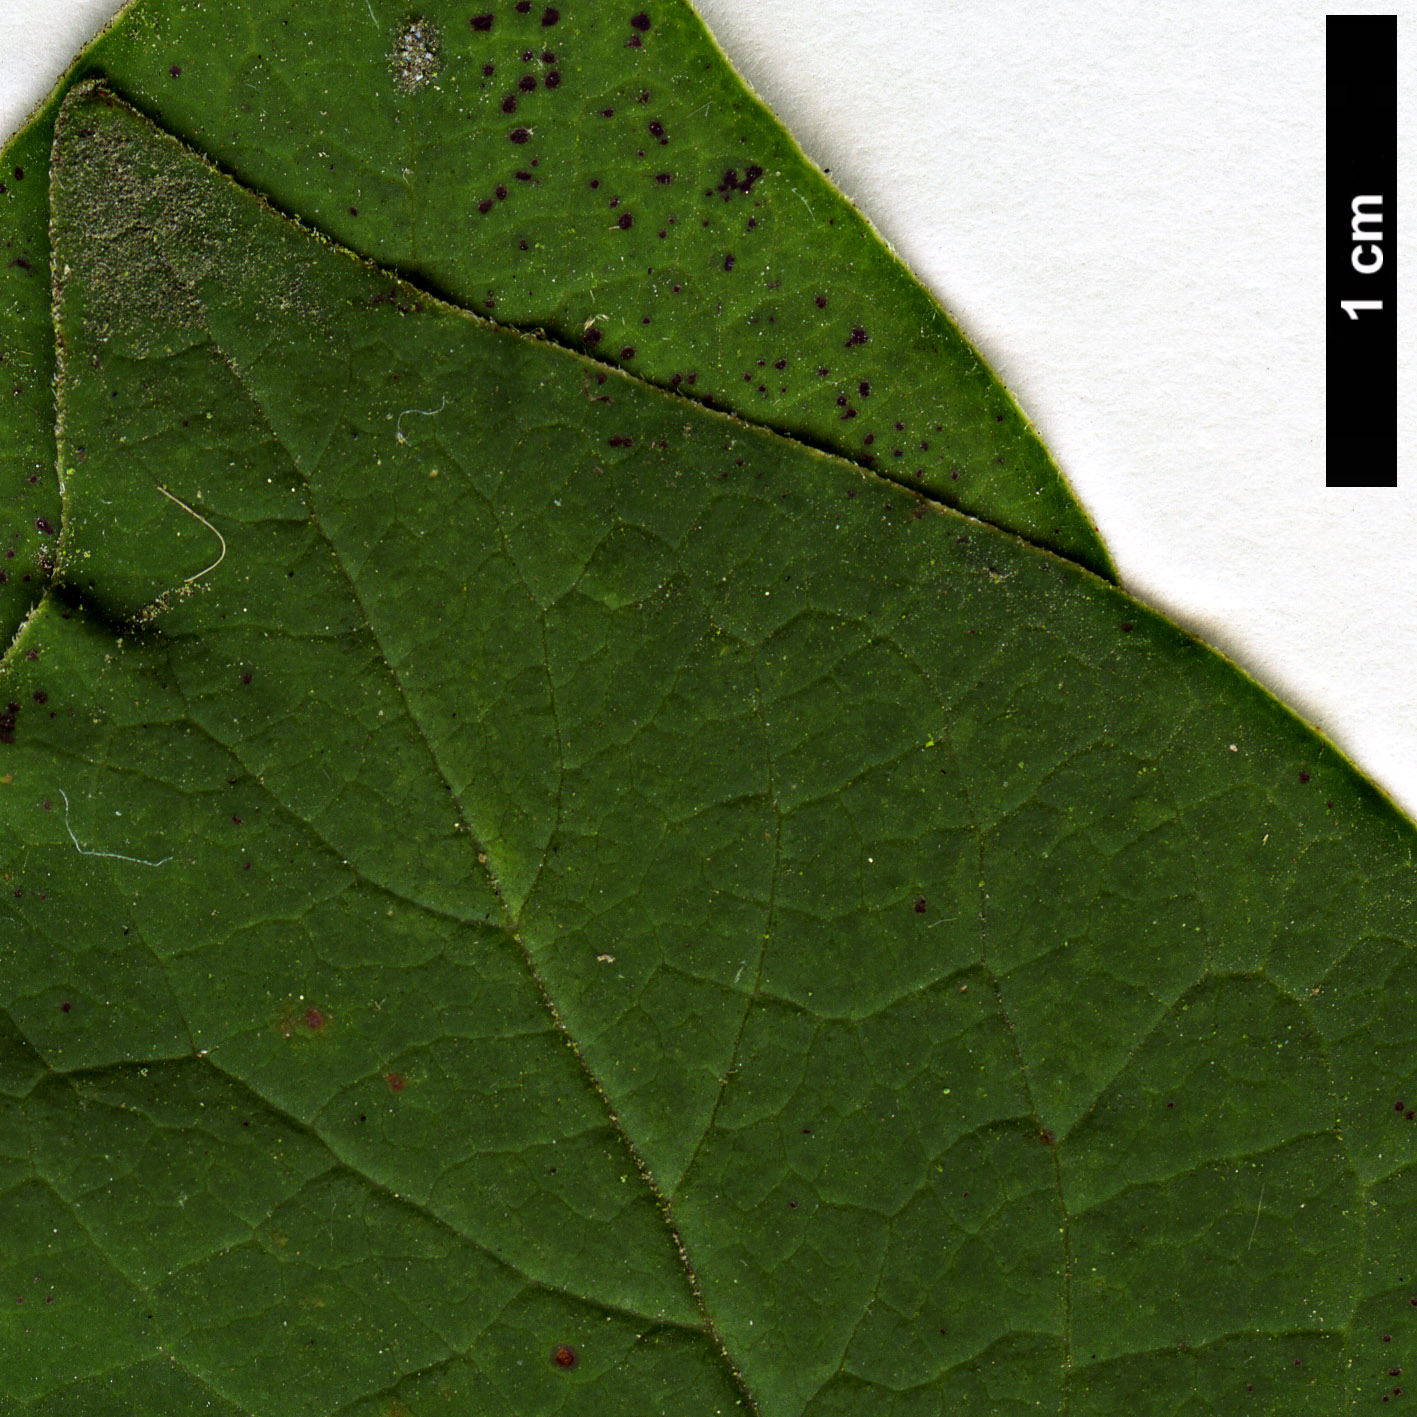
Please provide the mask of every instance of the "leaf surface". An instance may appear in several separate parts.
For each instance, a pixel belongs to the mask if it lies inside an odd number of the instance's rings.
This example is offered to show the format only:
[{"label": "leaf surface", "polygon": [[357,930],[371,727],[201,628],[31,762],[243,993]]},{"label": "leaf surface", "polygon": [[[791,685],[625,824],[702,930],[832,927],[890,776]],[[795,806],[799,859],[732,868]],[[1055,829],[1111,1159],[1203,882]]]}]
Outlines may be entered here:
[{"label": "leaf surface", "polygon": [[52,165],[64,524],[54,584],[5,656],[0,866],[7,889],[0,949],[0,1413],[697,1413],[1336,1413],[1391,1399],[1417,1340],[1417,1284],[1406,1234],[1417,1211],[1417,1023],[1410,824],[1321,740],[1222,658],[1085,570],[849,464],[433,300],[276,214],[100,88],[65,105]]},{"label": "leaf surface", "polygon": [[[684,0],[636,6],[605,3],[463,6],[435,0],[415,12],[382,0],[340,6],[273,0],[136,0],[75,65],[68,82],[95,74],[279,206],[355,250],[463,306],[524,329],[535,328],[658,383],[876,468],[1110,575],[1109,557],[1060,473],[1010,397],[946,315],[734,74]],[[0,347],[13,391],[0,425],[0,535],[15,554],[0,586],[0,626],[7,634],[36,600],[58,525],[53,466],[46,179],[57,94],[5,151],[0,187]]]}]

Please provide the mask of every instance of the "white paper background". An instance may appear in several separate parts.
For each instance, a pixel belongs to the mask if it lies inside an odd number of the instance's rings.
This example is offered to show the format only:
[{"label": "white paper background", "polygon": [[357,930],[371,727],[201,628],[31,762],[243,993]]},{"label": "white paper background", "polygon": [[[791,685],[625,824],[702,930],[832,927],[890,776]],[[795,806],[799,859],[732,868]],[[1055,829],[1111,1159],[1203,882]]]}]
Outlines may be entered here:
[{"label": "white paper background", "polygon": [[[1411,319],[1402,333],[1399,490],[1324,488],[1324,22],[1321,8],[1271,0],[1187,0],[1138,6],[1134,0],[698,0],[699,8],[740,72],[960,322],[1030,414],[1099,526],[1127,587],[1222,649],[1329,735],[1412,814],[1417,814],[1417,481]],[[0,0],[0,133],[13,130],[117,5],[111,0]],[[1417,0],[1391,5],[1336,2],[1330,13],[1398,12],[1400,47]],[[1399,153],[1415,153],[1411,105],[1399,104]],[[1411,246],[1399,227],[1399,274],[1411,270]],[[1401,52],[1402,92],[1413,92],[1413,67]],[[1400,197],[1411,190],[1411,158],[1400,167]]]}]

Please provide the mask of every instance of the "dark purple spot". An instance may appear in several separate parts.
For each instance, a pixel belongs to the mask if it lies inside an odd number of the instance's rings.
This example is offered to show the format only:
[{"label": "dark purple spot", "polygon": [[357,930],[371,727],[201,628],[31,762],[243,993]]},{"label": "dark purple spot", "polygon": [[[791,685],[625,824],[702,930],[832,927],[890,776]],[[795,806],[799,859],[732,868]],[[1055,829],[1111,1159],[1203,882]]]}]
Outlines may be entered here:
[{"label": "dark purple spot", "polygon": [[637,350],[632,346],[624,346],[620,351],[620,358],[624,360],[634,359]]},{"label": "dark purple spot", "polygon": [[726,271],[730,271],[734,268],[735,262],[735,258],[732,254],[728,254],[724,260],[724,268]]},{"label": "dark purple spot", "polygon": [[578,1364],[579,1358],[575,1349],[567,1344],[559,1344],[552,1350],[552,1361],[558,1368],[569,1369],[573,1368]]},{"label": "dark purple spot", "polygon": [[560,18],[559,11],[549,6],[544,12],[541,18],[541,25],[544,27],[551,27],[557,24]]},{"label": "dark purple spot", "polygon": [[1123,633],[1130,633],[1134,627],[1132,622],[1122,622],[1120,628]]},{"label": "dark purple spot", "polygon": [[616,435],[608,439],[610,447],[627,447],[632,446],[633,440],[627,437]]},{"label": "dark purple spot", "polygon": [[518,81],[518,86],[519,90],[525,93],[534,91],[537,86],[537,80],[533,75],[527,74],[521,77]]},{"label": "dark purple spot", "polygon": [[864,440],[864,444],[868,446],[874,443],[875,439],[875,433],[870,433],[865,436]]},{"label": "dark purple spot", "polygon": [[490,212],[493,206],[492,199],[484,199],[478,203],[478,210],[483,214]]},{"label": "dark purple spot", "polygon": [[32,695],[34,702],[41,705],[47,702],[48,698],[47,692],[40,690],[35,690]]},{"label": "dark purple spot", "polygon": [[858,391],[862,397],[869,397],[871,392],[871,387],[868,381],[861,381],[858,386]]},{"label": "dark purple spot", "polygon": [[24,179],[24,168],[17,166],[14,169],[14,176],[17,181]]},{"label": "dark purple spot", "polygon": [[1406,1105],[1404,1100],[1398,1100],[1394,1105],[1394,1110],[1400,1113],[1406,1111]]},{"label": "dark purple spot", "polygon": [[54,535],[54,529],[44,517],[38,517],[35,521],[36,530],[45,535]]},{"label": "dark purple spot", "polygon": [[926,897],[917,897],[914,903],[914,912],[920,914],[926,913],[927,907]]},{"label": "dark purple spot", "polygon": [[594,345],[600,342],[603,337],[602,333],[599,329],[592,325],[585,329],[582,336],[583,342],[588,345]]},{"label": "dark purple spot", "polygon": [[533,58],[533,51],[529,49],[521,52],[521,58],[523,62],[529,63]]},{"label": "dark purple spot", "polygon": [[648,31],[651,27],[651,21],[649,15],[643,12],[639,12],[630,19],[630,25],[635,29],[642,32]]},{"label": "dark purple spot", "polygon": [[547,89],[555,89],[559,87],[562,77],[559,71],[552,70],[544,77],[544,84]]},{"label": "dark purple spot", "polygon": [[349,209],[350,216],[358,216],[358,212],[357,208],[351,206]]},{"label": "dark purple spot", "polygon": [[815,297],[815,303],[818,308],[825,308],[827,304],[827,298],[823,295],[820,294]]},{"label": "dark purple spot", "polygon": [[60,1006],[61,1011],[67,1013],[71,1011],[73,1005],[68,1001],[63,1001]]},{"label": "dark purple spot", "polygon": [[181,76],[182,70],[179,65],[173,64],[169,70],[170,76],[175,79]]},{"label": "dark purple spot", "polygon": [[657,173],[655,178],[656,182],[663,185],[667,185],[673,181],[673,174],[666,172]]},{"label": "dark purple spot", "polygon": [[505,200],[508,195],[508,190],[505,186],[499,185],[494,190],[495,197],[499,200]]},{"label": "dark purple spot", "polygon": [[551,64],[556,61],[556,57],[555,53],[545,49],[540,56],[542,63]]},{"label": "dark purple spot", "polygon": [[524,14],[529,13],[531,6],[531,0],[518,0],[513,9],[518,13]]},{"label": "dark purple spot", "polygon": [[665,130],[662,122],[656,119],[650,121],[647,126],[650,133],[657,138],[661,138],[665,136]]},{"label": "dark purple spot", "polygon": [[1055,1135],[1051,1129],[1043,1128],[1040,1132],[1040,1140],[1046,1145],[1054,1145],[1055,1141]]},{"label": "dark purple spot", "polygon": [[1298,775],[1299,781],[1302,784],[1307,784],[1310,780],[1310,775],[1304,771],[1300,771]]},{"label": "dark purple spot", "polygon": [[613,117],[615,110],[612,108],[607,108],[600,111],[600,116],[607,119]]},{"label": "dark purple spot", "polygon": [[617,220],[617,224],[620,229],[630,229],[633,225],[633,218],[631,214],[627,212],[620,215]]},{"label": "dark purple spot", "polygon": [[244,824],[243,820],[239,815],[233,814],[231,820],[233,824],[239,826]]},{"label": "dark purple spot", "polygon": [[482,72],[485,77],[491,77],[495,72],[495,65],[490,62],[483,64]]},{"label": "dark purple spot", "polygon": [[[528,182],[533,180],[531,173],[520,170],[514,171],[514,178],[519,181]],[[527,248],[523,245],[522,250]]]},{"label": "dark purple spot", "polygon": [[778,370],[786,368],[787,360],[784,358],[775,361],[773,367]]},{"label": "dark purple spot", "polygon": [[869,337],[864,329],[858,326],[854,328],[845,343],[845,347],[849,348],[854,346],[863,345],[868,342]]},{"label": "dark purple spot", "polygon": [[512,130],[509,134],[509,140],[516,144],[525,144],[529,139],[531,134],[530,130],[524,127],[519,127]]},{"label": "dark purple spot", "polygon": [[472,28],[476,31],[488,31],[492,28],[494,16],[490,12],[472,17],[471,22]]},{"label": "dark purple spot", "polygon": [[518,102],[515,94],[508,94],[503,100],[501,106],[503,113],[509,114],[513,113],[517,110]]},{"label": "dark purple spot", "polygon": [[249,685],[252,681],[252,676],[251,672],[247,671],[241,674],[241,681],[243,685]]}]

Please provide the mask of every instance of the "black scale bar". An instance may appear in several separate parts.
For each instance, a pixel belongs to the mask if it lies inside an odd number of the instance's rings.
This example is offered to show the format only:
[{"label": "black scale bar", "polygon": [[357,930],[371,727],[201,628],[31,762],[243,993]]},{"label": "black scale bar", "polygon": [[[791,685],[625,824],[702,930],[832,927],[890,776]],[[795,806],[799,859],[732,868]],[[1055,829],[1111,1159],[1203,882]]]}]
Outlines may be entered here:
[{"label": "black scale bar", "polygon": [[1396,170],[1397,18],[1389,15],[1329,15],[1326,22],[1327,90],[1327,397],[1326,484],[1331,487],[1397,486],[1397,449]]}]

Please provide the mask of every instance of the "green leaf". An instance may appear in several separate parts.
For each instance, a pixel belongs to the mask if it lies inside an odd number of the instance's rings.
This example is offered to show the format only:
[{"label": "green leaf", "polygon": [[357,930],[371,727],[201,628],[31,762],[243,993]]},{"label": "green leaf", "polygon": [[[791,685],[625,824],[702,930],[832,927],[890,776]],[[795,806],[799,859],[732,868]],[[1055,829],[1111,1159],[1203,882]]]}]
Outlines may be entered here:
[{"label": "green leaf", "polygon": [[1390,1398],[1417,1343],[1417,1150],[1412,827],[1331,748],[1225,660],[1085,569],[840,460],[439,302],[284,219],[99,88],[65,104],[52,167],[64,524],[54,582],[5,656],[0,785],[0,1354],[0,1414],[647,1414],[1336,1413]]},{"label": "green leaf", "polygon": [[[1094,529],[1019,409],[954,324],[736,77],[688,4],[667,0],[647,4],[483,5],[293,4],[288,0],[137,0],[78,60],[67,82],[96,75],[285,211],[431,291],[509,325],[540,330],[650,380],[880,470],[1111,576],[1111,563]],[[59,508],[54,488],[46,189],[50,139],[62,89],[6,149],[0,168],[0,241],[11,255],[0,270],[0,349],[13,390],[0,425],[0,535],[15,555],[0,586],[0,639],[7,639],[43,584]]]}]

